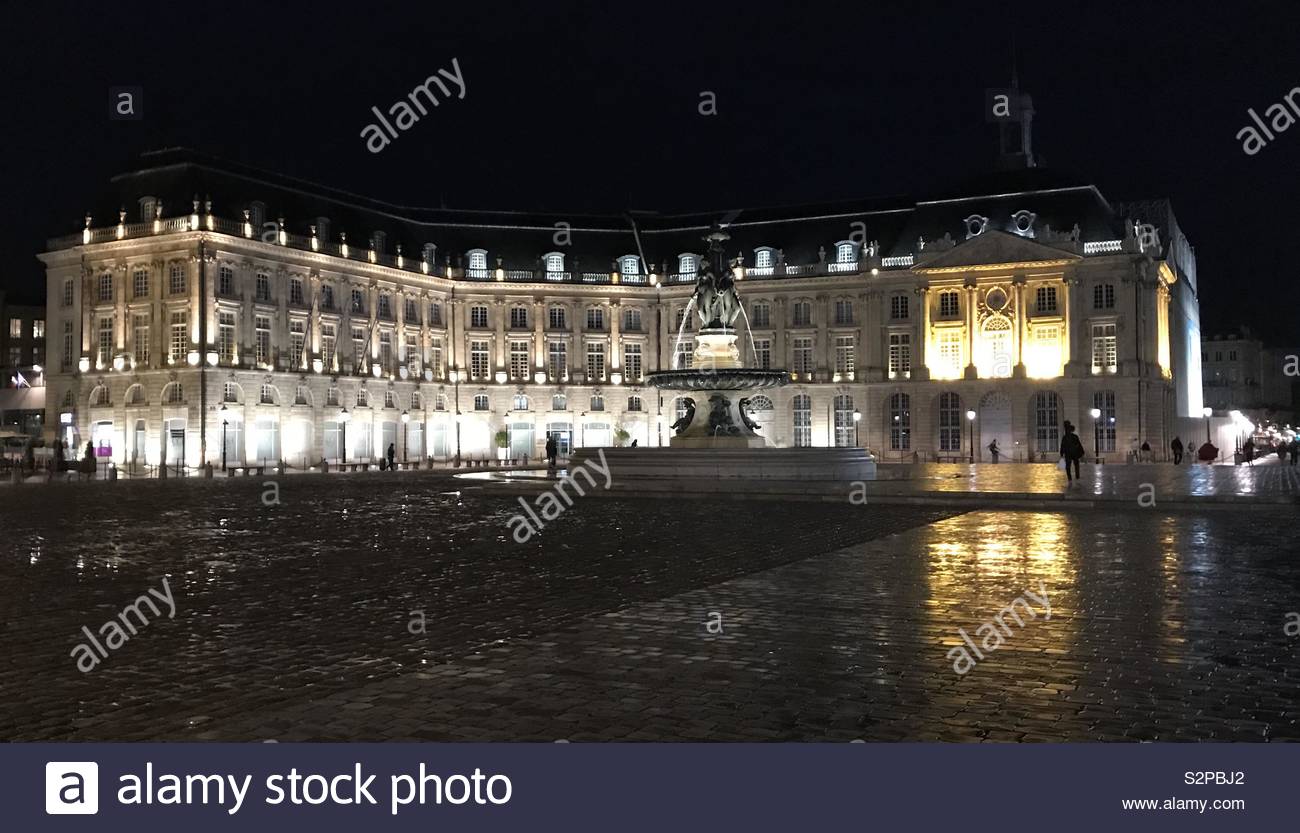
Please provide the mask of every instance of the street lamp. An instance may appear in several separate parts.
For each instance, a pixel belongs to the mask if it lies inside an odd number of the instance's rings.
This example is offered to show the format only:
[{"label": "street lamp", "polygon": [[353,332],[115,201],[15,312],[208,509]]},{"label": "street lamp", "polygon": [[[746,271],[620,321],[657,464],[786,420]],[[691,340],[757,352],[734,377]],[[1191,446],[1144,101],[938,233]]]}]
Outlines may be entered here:
[{"label": "street lamp", "polygon": [[226,441],[228,426],[228,422],[225,415],[228,409],[224,402],[220,408],[222,415],[222,439],[221,446],[222,468],[223,474],[227,469],[227,456]]},{"label": "street lamp", "polygon": [[1206,442],[1207,444],[1211,442],[1210,426],[1210,418],[1212,414],[1212,407],[1203,407],[1202,414],[1205,420],[1206,434]]},{"label": "street lamp", "polygon": [[862,416],[860,409],[853,412],[853,417],[855,432],[855,445],[860,447],[859,434],[859,426]]},{"label": "street lamp", "polygon": [[403,424],[403,462],[408,464],[409,432],[409,427],[410,415],[408,411],[404,410],[401,415],[401,420]]},{"label": "street lamp", "polygon": [[965,414],[969,424],[969,460],[972,465],[975,461],[975,444],[973,430],[974,432],[974,422],[977,416],[976,411],[972,409],[968,409]]},{"label": "street lamp", "polygon": [[1099,425],[1098,421],[1102,413],[1099,408],[1094,407],[1089,412],[1093,422],[1094,428],[1094,462],[1099,463]]},{"label": "street lamp", "polygon": [[341,452],[342,464],[346,466],[346,428],[347,424],[350,419],[350,415],[345,407],[341,407],[339,416],[342,432]]},{"label": "street lamp", "polygon": [[1243,418],[1242,413],[1238,410],[1234,410],[1229,411],[1229,416],[1235,429],[1234,433],[1235,443],[1235,451],[1239,456],[1242,450],[1241,433],[1241,425]]}]

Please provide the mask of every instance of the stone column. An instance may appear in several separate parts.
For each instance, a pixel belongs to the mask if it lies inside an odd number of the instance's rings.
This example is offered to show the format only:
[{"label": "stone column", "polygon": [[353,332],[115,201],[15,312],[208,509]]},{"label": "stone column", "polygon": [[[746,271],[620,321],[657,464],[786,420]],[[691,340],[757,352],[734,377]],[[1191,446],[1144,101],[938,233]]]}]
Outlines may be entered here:
[{"label": "stone column", "polygon": [[1016,311],[1014,336],[1015,354],[1015,363],[1013,367],[1013,378],[1023,379],[1027,377],[1027,370],[1024,360],[1024,349],[1027,336],[1028,309],[1027,304],[1027,287],[1025,274],[1021,273],[1014,276],[1013,283],[1015,310]]},{"label": "stone column", "polygon": [[539,370],[545,370],[547,355],[545,331],[546,321],[546,305],[544,300],[535,299],[533,305],[533,333],[534,353],[529,374],[534,375]]},{"label": "stone column", "polygon": [[609,342],[609,364],[610,372],[622,372],[622,362],[620,342],[620,331],[621,323],[620,319],[621,307],[619,299],[615,298],[609,301],[609,313],[610,317],[609,326],[610,337]]},{"label": "stone column", "polygon": [[830,381],[833,365],[833,348],[829,343],[828,324],[830,317],[830,300],[828,294],[823,293],[816,296],[814,309],[815,321],[814,367],[816,374],[815,378],[824,381]]},{"label": "stone column", "polygon": [[913,366],[912,379],[920,381],[927,381],[930,377],[927,354],[931,318],[930,303],[930,291],[928,286],[916,288],[915,292],[922,310],[921,323],[919,327],[919,337],[917,341],[916,360]]},{"label": "stone column", "polygon": [[506,319],[508,315],[508,308],[505,298],[496,298],[495,303],[495,319],[493,328],[495,335],[496,371],[508,371],[508,346],[506,336]]},{"label": "stone column", "polygon": [[968,361],[964,373],[964,378],[968,380],[975,380],[979,378],[978,370],[975,361],[977,338],[978,317],[977,312],[978,298],[975,280],[973,277],[968,277],[964,285],[965,293],[965,316],[967,336],[967,355]]}]

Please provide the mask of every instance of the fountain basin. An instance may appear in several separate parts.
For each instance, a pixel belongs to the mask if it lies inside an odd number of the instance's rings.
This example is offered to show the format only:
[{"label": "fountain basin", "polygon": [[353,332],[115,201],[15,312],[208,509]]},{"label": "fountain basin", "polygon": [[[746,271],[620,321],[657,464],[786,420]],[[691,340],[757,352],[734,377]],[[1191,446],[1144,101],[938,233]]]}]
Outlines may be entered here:
[{"label": "fountain basin", "polygon": [[690,391],[766,389],[780,387],[789,383],[790,377],[788,371],[744,368],[724,368],[712,370],[692,369],[652,372],[645,376],[646,385],[659,389]]}]

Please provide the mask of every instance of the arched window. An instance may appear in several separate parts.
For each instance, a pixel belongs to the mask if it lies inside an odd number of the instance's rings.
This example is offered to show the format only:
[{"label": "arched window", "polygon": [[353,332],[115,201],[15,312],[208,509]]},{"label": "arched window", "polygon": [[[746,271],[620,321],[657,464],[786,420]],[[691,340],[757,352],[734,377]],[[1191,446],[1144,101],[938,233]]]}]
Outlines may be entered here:
[{"label": "arched window", "polygon": [[489,397],[485,394],[478,394],[474,396],[473,402],[475,411],[488,411],[490,406],[489,403]]},{"label": "arched window", "polygon": [[1116,395],[1113,390],[1095,391],[1093,398],[1093,407],[1100,411],[1100,415],[1096,418],[1094,427],[1097,452],[1115,452],[1117,429],[1116,421],[1117,415],[1117,404]]},{"label": "arched window", "polygon": [[938,412],[939,444],[939,451],[961,451],[962,423],[963,417],[960,395],[953,392],[947,392],[940,395]]},{"label": "arched window", "polygon": [[567,409],[567,397],[563,394],[555,394],[552,398],[552,411],[562,411]]},{"label": "arched window", "polygon": [[301,405],[310,406],[312,403],[310,392],[306,385],[297,385],[295,393],[295,405]]},{"label": "arched window", "polygon": [[796,394],[792,400],[792,409],[794,433],[794,446],[799,447],[807,447],[812,445],[811,418],[811,397],[806,394]]},{"label": "arched window", "polygon": [[1035,449],[1039,452],[1045,454],[1060,451],[1060,414],[1059,399],[1055,393],[1050,391],[1040,391],[1033,396],[1033,416]]},{"label": "arched window", "polygon": [[410,393],[409,406],[410,410],[415,411],[422,410],[423,406],[421,394],[417,391]]},{"label": "arched window", "polygon": [[683,281],[693,281],[696,275],[698,258],[695,254],[685,253],[679,256],[679,279]]},{"label": "arched window", "polygon": [[841,241],[836,245],[837,253],[837,264],[853,264],[856,260],[855,244],[849,241]]},{"label": "arched window", "polygon": [[90,406],[102,406],[110,404],[108,387],[101,384],[94,387],[91,392],[89,402]]},{"label": "arched window", "polygon": [[620,258],[619,265],[619,270],[622,275],[627,276],[636,276],[640,274],[639,263],[639,258],[635,255],[627,255]]},{"label": "arched window", "polygon": [[523,394],[516,394],[512,399],[512,410],[526,411],[530,408],[529,398]]},{"label": "arched window", "polygon": [[241,392],[240,387],[237,383],[228,381],[223,384],[222,401],[228,403],[236,403],[240,401],[240,396]]},{"label": "arched window", "polygon": [[626,410],[630,412],[640,412],[643,408],[642,398],[640,396],[632,395],[628,397]]},{"label": "arched window", "polygon": [[488,272],[488,266],[487,251],[482,249],[474,249],[467,252],[468,263],[467,276],[471,278],[485,279],[489,277]]},{"label": "arched window", "polygon": [[545,265],[548,277],[564,272],[564,254],[557,252],[553,252],[545,255]]},{"label": "arched window", "polygon": [[144,390],[142,385],[137,383],[130,386],[127,391],[125,399],[127,405],[138,405],[145,404]]},{"label": "arched window", "polygon": [[755,256],[754,267],[757,269],[771,269],[774,265],[774,250],[770,247],[760,247],[755,250]]},{"label": "arched window", "polygon": [[182,384],[178,382],[171,382],[164,389],[162,398],[164,403],[169,404],[180,404],[184,402],[184,394]]},{"label": "arched window", "polygon": [[356,394],[355,401],[355,407],[368,407],[369,403],[369,399],[367,391],[363,389],[359,389]]},{"label": "arched window", "polygon": [[846,394],[836,395],[833,402],[834,418],[834,439],[836,447],[851,447],[856,444],[853,400],[851,396]]},{"label": "arched window", "polygon": [[910,450],[910,395],[903,393],[894,393],[888,399],[888,418],[890,450],[905,451]]},{"label": "arched window", "polygon": [[384,396],[384,407],[395,409],[396,407],[396,399],[394,391],[390,390],[386,390]]},{"label": "arched window", "polygon": [[980,344],[980,353],[977,363],[980,378],[1010,378],[1014,364],[1012,346],[1012,323],[1007,317],[1000,315],[992,315],[983,323]]},{"label": "arched window", "polygon": [[273,384],[262,384],[260,392],[260,403],[272,405],[277,404],[278,400],[278,392]]}]

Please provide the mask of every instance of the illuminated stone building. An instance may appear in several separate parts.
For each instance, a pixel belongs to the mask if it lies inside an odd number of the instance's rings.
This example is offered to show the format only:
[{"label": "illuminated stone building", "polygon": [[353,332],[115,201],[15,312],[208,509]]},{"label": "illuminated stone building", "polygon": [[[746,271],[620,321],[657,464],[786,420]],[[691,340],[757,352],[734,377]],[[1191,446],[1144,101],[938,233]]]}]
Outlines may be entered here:
[{"label": "illuminated stone building", "polygon": [[160,461],[285,460],[291,465],[376,459],[391,442],[400,458],[496,457],[495,438],[503,431],[512,457],[540,457],[546,432],[558,433],[563,445],[665,444],[680,404],[641,384],[644,373],[690,360],[695,323],[683,315],[710,227],[721,221],[729,235],[727,256],[743,258],[744,361],[791,371],[792,383],[752,402],[762,433],[777,446],[864,444],[884,461],[968,459],[996,439],[1005,460],[1054,459],[1063,421],[1072,420],[1089,446],[1094,427],[1103,454],[1143,439],[1166,446],[1177,418],[1200,415],[1200,343],[1193,257],[1165,202],[1111,205],[1094,186],[1031,167],[1005,172],[934,199],[899,199],[689,215],[587,216],[401,208],[179,150],[146,155],[140,168],[117,177],[78,234],[50,241],[47,253],[48,415],[71,442],[108,445],[119,464]]}]

